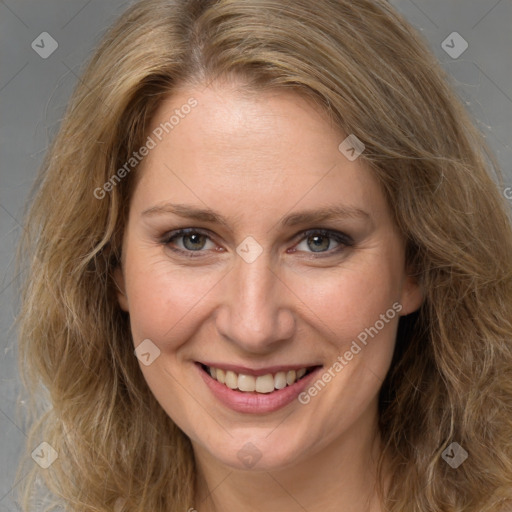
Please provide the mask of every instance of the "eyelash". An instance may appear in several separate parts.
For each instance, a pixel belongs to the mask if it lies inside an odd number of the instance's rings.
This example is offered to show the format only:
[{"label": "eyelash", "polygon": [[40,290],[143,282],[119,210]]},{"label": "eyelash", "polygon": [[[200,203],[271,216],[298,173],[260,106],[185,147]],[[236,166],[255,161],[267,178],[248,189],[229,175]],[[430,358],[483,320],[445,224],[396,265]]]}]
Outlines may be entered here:
[{"label": "eyelash", "polygon": [[[349,236],[343,233],[328,229],[318,228],[304,231],[300,233],[301,237],[296,244],[296,245],[311,236],[318,235],[332,239],[340,244],[337,248],[330,250],[316,253],[312,251],[308,253],[316,256],[314,257],[320,257],[331,256],[343,251],[344,249],[354,245],[353,239]],[[161,239],[161,243],[166,246],[172,251],[189,258],[203,257],[202,253],[207,251],[201,250],[195,251],[178,249],[170,246],[170,243],[176,239],[191,234],[199,234],[211,239],[207,232],[197,228],[182,228],[184,229],[175,230],[168,233]]]}]

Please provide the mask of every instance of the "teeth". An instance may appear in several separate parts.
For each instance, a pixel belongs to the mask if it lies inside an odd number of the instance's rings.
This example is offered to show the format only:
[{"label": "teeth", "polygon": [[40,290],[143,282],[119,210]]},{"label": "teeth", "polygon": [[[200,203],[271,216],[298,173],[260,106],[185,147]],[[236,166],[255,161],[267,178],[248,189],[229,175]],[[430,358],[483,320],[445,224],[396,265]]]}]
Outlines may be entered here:
[{"label": "teeth", "polygon": [[238,374],[238,386],[237,386],[240,391],[251,392],[255,391],[256,385],[256,380],[254,376],[240,374],[239,376]]},{"label": "teeth", "polygon": [[[275,387],[275,380],[272,374],[267,374],[262,376],[258,376],[255,380],[255,390],[260,393],[269,393],[274,391]],[[239,379],[243,376],[240,374]]]},{"label": "teeth", "polygon": [[281,389],[285,388],[287,384],[286,379],[286,373],[282,371],[276,374],[274,378],[274,384],[276,389]]},{"label": "teeth", "polygon": [[216,368],[208,367],[208,372],[212,378],[232,389],[237,389],[244,392],[270,393],[277,389],[282,389],[293,384],[307,373],[307,369],[303,368],[297,371],[293,370],[277,372],[275,375],[269,374],[256,377],[251,375],[239,374],[229,370],[227,371]]},{"label": "teeth", "polygon": [[230,388],[233,389],[237,389],[238,385],[238,377],[235,373],[231,371],[227,371],[226,373],[225,380],[225,385]]},{"label": "teeth", "polygon": [[289,370],[286,376],[286,381],[288,385],[290,385],[294,383],[296,379],[296,371],[294,370]]},{"label": "teeth", "polygon": [[223,384],[225,383],[226,373],[224,370],[220,369],[216,369],[216,380]]}]

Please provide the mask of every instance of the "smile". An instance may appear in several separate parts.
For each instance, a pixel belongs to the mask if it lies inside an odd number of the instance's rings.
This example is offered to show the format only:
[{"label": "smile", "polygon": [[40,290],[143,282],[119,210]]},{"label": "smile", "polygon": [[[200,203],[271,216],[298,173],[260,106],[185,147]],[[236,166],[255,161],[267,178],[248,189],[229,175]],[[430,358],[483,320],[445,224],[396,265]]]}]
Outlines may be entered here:
[{"label": "smile", "polygon": [[276,390],[282,389],[293,384],[315,369],[315,367],[304,367],[297,370],[280,371],[273,373],[267,373],[263,375],[257,376],[234,372],[234,371],[202,365],[203,370],[209,373],[212,378],[230,389],[245,392],[270,393]]},{"label": "smile", "polygon": [[232,366],[219,368],[220,364],[207,364],[196,362],[195,366],[197,367],[200,375],[210,391],[224,405],[236,411],[246,413],[267,413],[275,411],[294,401],[300,393],[323,367],[318,365],[314,366],[278,367],[256,370]]}]

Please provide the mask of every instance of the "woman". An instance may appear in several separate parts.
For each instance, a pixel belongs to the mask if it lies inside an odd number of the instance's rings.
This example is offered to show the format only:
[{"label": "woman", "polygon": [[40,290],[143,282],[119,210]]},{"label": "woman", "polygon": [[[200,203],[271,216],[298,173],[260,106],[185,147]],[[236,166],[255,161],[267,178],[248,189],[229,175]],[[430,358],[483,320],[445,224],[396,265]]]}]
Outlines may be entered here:
[{"label": "woman", "polygon": [[45,161],[20,254],[29,266],[20,318],[20,370],[34,398],[40,381],[48,390],[53,409],[37,413],[27,450],[43,460],[23,483],[25,508],[37,478],[71,511],[349,510],[354,511],[498,511],[512,508],[512,286],[512,232],[504,201],[493,178],[502,183],[497,165],[432,55],[407,23],[385,1],[194,1],[146,0],[134,4],[107,34],[78,85],[58,135]]}]

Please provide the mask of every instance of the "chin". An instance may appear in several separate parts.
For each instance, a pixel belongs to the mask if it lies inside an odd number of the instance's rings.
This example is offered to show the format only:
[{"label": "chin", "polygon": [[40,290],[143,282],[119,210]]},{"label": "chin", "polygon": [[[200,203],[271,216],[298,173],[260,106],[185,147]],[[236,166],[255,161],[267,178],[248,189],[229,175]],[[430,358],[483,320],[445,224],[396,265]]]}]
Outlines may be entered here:
[{"label": "chin", "polygon": [[230,439],[227,446],[223,450],[219,450],[219,446],[211,447],[208,450],[211,456],[221,463],[235,470],[256,471],[272,471],[284,469],[297,463],[301,457],[303,450],[303,444],[298,443],[295,438],[292,443],[285,444],[287,440],[292,441],[289,436],[285,439],[266,434],[263,437],[260,433],[259,436],[251,436],[245,435],[238,440],[236,436]]}]

